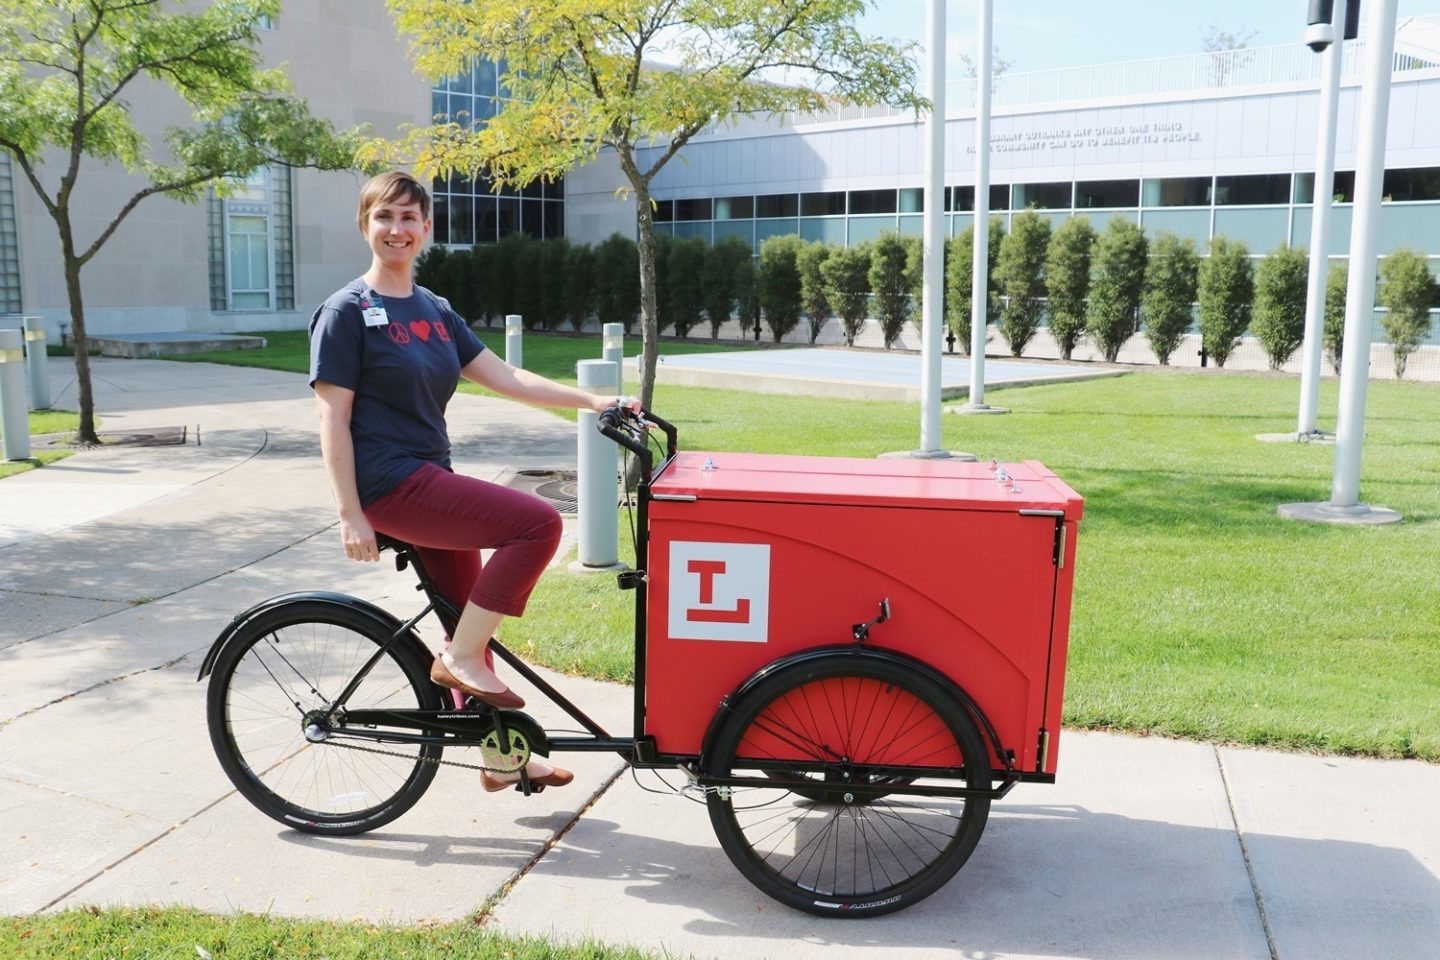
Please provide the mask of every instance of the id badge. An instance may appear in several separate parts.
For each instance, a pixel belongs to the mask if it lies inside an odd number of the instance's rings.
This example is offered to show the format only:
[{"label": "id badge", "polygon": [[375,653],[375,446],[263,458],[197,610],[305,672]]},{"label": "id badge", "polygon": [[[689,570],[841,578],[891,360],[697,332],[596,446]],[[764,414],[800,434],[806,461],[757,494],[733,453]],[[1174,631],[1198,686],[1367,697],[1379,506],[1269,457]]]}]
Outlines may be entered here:
[{"label": "id badge", "polygon": [[361,298],[360,304],[365,325],[369,327],[377,327],[388,326],[389,320],[385,309],[379,295],[372,292],[370,294]]}]

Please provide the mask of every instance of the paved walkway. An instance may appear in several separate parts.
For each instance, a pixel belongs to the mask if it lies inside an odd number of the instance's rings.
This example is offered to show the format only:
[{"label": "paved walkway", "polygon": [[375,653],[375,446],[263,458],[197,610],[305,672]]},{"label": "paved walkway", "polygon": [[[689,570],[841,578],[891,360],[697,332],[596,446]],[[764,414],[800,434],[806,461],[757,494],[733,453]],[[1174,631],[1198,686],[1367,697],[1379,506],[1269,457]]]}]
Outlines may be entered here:
[{"label": "paved walkway", "polygon": [[[310,838],[281,828],[235,795],[213,756],[205,729],[198,661],[229,617],[260,599],[292,589],[336,588],[409,613],[415,593],[389,565],[353,565],[340,556],[315,436],[313,403],[300,376],[147,360],[101,360],[95,364],[97,401],[106,429],[198,426],[201,445],[95,450],[0,483],[0,860],[0,912],[15,914],[90,904],[185,904],[208,910],[402,922],[465,917],[491,901],[495,929],[574,940],[590,937],[703,958],[972,957],[1196,958],[1434,960],[1440,940],[1440,766],[1289,754],[1067,730],[1057,785],[1022,785],[997,806],[972,861],[936,896],[900,914],[858,922],[819,920],[784,909],[756,892],[727,862],[698,803],[644,791],[614,756],[573,755],[577,783],[533,797],[481,793],[473,771],[443,768],[429,794],[401,820],[357,839]],[[453,406],[458,466],[483,476],[574,462],[573,425],[507,402],[461,395]],[[627,733],[629,690],[565,677],[561,685],[616,733]],[[67,361],[51,361],[57,406],[74,405]]]}]

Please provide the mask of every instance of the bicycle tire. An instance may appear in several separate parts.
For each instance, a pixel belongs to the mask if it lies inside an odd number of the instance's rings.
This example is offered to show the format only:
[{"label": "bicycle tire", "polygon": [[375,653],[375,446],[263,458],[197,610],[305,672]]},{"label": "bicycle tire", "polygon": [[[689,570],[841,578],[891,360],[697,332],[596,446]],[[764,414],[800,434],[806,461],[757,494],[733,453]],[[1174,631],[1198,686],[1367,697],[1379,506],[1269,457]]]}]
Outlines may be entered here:
[{"label": "bicycle tire", "polygon": [[[411,808],[433,781],[443,749],[440,745],[347,741],[402,757],[346,748],[344,739],[312,743],[304,736],[305,716],[336,697],[378,647],[389,639],[390,630],[373,616],[336,604],[301,600],[267,609],[240,627],[217,659],[207,691],[207,720],[211,741],[224,771],[240,793],[263,813],[298,831],[329,835],[354,835],[385,825]],[[350,708],[443,709],[440,689],[430,681],[422,652],[404,640],[393,644],[347,701]]]},{"label": "bicycle tire", "polygon": [[[821,916],[869,917],[905,908],[936,892],[961,868],[978,843],[988,816],[990,797],[951,798],[925,795],[927,786],[990,788],[989,757],[977,725],[952,692],[919,670],[889,659],[839,653],[780,670],[748,691],[721,726],[702,765],[709,776],[790,777],[802,772],[816,787],[748,786],[713,790],[706,799],[711,822],[724,851],[741,873],[767,895],[793,908]],[[856,793],[846,785],[886,786],[887,790]]]}]

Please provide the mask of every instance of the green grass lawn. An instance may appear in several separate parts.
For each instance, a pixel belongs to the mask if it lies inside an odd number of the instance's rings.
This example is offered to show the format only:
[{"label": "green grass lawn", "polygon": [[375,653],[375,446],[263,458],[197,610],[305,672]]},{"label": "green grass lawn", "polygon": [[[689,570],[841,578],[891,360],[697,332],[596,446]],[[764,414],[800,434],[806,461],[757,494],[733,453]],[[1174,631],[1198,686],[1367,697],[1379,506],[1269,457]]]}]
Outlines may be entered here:
[{"label": "green grass lawn", "polygon": [[[1361,495],[1365,503],[1392,507],[1406,516],[1398,527],[1363,529],[1295,523],[1277,518],[1278,503],[1328,500],[1334,457],[1332,446],[1257,443],[1254,434],[1294,430],[1299,385],[1293,378],[1206,371],[1150,370],[1115,379],[993,391],[992,400],[1013,410],[999,417],[941,417],[944,446],[1007,461],[1040,459],[1087,499],[1080,537],[1065,714],[1067,724],[1243,743],[1440,761],[1440,487],[1440,392],[1436,385],[1377,381],[1369,385]],[[657,385],[653,407],[679,427],[683,448],[869,457],[918,444],[919,409],[912,404],[779,396]],[[541,580],[526,618],[506,624],[505,638],[528,655],[563,670],[629,680],[632,595],[615,589],[612,577],[556,572]],[[573,383],[574,361],[598,354],[598,338],[526,336],[527,367]],[[273,346],[289,369],[304,369],[303,333],[293,347]],[[1336,409],[1336,383],[1322,383],[1320,410]],[[715,345],[664,341],[662,353]]]},{"label": "green grass lawn", "polygon": [[[31,411],[28,416],[29,435],[33,438],[46,435],[72,432],[78,429],[79,423],[78,414],[66,411],[47,410],[43,411]],[[74,453],[72,449],[62,447],[48,448],[37,447],[32,440],[30,459],[14,461],[0,461],[0,479],[21,473],[65,458]]]},{"label": "green grass lawn", "polygon": [[609,947],[595,942],[564,946],[535,938],[521,938],[491,934],[469,921],[415,927],[299,920],[249,914],[214,916],[183,908],[118,908],[106,910],[71,910],[62,913],[0,919],[0,956],[12,960],[197,960],[429,960],[640,960],[650,955],[631,948]]}]

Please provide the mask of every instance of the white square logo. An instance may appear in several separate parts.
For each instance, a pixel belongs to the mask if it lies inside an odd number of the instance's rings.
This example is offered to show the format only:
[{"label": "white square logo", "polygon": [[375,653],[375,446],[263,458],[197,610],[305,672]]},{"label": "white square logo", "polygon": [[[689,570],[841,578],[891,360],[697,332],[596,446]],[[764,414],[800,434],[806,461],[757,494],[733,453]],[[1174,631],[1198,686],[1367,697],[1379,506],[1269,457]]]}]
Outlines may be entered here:
[{"label": "white square logo", "polygon": [[770,545],[675,541],[670,544],[669,579],[669,636],[673,639],[685,639],[765,643],[768,639],[768,604],[770,588]]}]

